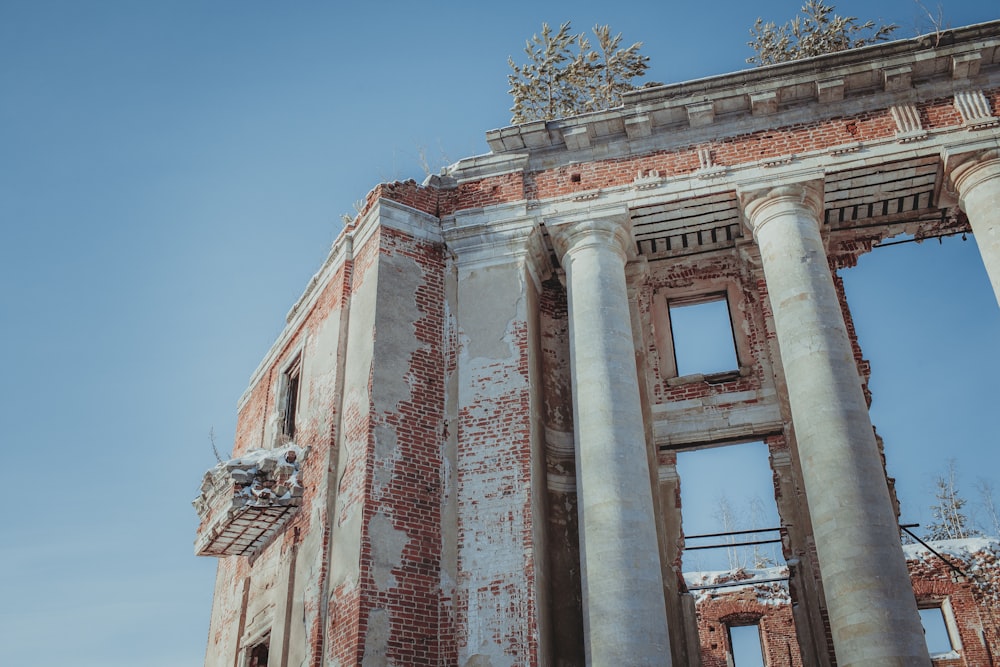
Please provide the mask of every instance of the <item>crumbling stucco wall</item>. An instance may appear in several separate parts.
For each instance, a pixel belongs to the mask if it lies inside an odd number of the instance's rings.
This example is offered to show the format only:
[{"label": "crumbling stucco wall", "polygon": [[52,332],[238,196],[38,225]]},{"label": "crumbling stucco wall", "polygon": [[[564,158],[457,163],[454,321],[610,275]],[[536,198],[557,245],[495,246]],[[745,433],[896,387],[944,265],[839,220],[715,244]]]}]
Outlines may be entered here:
[{"label": "crumbling stucco wall", "polygon": [[457,490],[459,544],[456,601],[458,664],[509,667],[519,664],[546,664],[539,643],[542,639],[540,612],[545,555],[543,518],[536,514],[544,481],[539,407],[530,382],[534,363],[532,337],[537,336],[535,305],[537,289],[523,258],[525,250],[515,247],[512,259],[483,265],[459,263],[456,317],[459,345],[458,370],[458,411]]},{"label": "crumbling stucco wall", "polygon": [[[834,296],[826,304],[842,318],[857,384],[866,392],[870,370],[859,346],[837,271],[897,233],[926,238],[970,229],[961,201],[970,201],[968,173],[991,174],[1000,120],[1000,26],[970,29],[948,44],[893,46],[827,57],[822,82],[812,65],[802,63],[632,94],[623,109],[489,132],[492,154],[464,160],[422,186],[412,182],[378,185],[289,316],[289,325],[256,373],[240,405],[235,453],[281,442],[282,374],[300,354],[303,381],[295,444],[309,447],[302,508],[286,529],[252,558],[220,559],[206,665],[225,665],[269,632],[272,665],[584,665],[576,461],[566,295],[551,238],[558,230],[598,219],[627,227],[627,288],[640,390],[642,432],[647,440],[653,489],[669,631],[675,659],[688,664],[723,664],[725,642],[711,636],[727,623],[762,620],[770,663],[826,667],[835,657],[821,570],[837,567],[818,555],[810,511],[825,489],[805,486],[801,450],[805,429],[792,416],[773,297],[746,213],[759,185],[808,180],[821,246],[826,252]],[[676,451],[763,439],[768,448],[790,580],[782,598],[736,593],[694,597],[679,571],[683,538]],[[677,376],[668,310],[670,302],[723,293],[729,304],[739,361],[732,373]],[[950,596],[963,620],[964,664],[987,664],[996,657],[996,624],[982,588],[949,583],[933,566],[910,563],[917,596]]]}]

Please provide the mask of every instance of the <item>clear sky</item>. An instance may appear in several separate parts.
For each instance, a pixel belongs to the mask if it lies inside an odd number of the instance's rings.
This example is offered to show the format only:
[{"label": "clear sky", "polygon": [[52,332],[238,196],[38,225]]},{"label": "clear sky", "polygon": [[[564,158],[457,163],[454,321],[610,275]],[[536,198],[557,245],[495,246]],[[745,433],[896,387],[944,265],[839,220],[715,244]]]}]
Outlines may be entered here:
[{"label": "clear sky", "polygon": [[[798,2],[629,3],[567,2],[345,2],[0,0],[0,313],[3,335],[0,393],[7,515],[0,537],[0,640],[6,665],[131,667],[202,664],[216,561],[191,554],[197,517],[189,504],[213,458],[207,432],[213,427],[224,452],[232,445],[237,399],[341,227],[340,217],[378,181],[423,177],[420,155],[434,168],[487,150],[484,131],[509,123],[506,61],[542,23],[571,20],[578,31],[606,21],[651,57],[650,81],[674,82],[743,69],[748,28],[759,14],[782,22],[796,13]],[[969,491],[978,475],[996,475],[995,428],[998,310],[972,240],[878,249],[847,274],[863,349],[873,365],[874,419],[886,440],[891,474],[899,478],[905,519],[927,521],[931,478],[953,455]],[[931,26],[912,0],[839,3],[840,12],[896,21],[901,38]],[[945,21],[956,27],[999,17],[993,2],[944,2]]]}]

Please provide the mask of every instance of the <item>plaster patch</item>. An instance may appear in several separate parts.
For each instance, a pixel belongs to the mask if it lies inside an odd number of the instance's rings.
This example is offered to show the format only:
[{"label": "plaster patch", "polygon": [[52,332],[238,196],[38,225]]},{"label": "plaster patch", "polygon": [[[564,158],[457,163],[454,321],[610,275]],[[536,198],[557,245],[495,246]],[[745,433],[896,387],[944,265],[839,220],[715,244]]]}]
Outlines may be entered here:
[{"label": "plaster patch", "polygon": [[463,667],[512,667],[515,663],[515,659],[511,656],[504,655],[501,647],[491,644],[478,647],[480,652],[471,655],[462,663]]},{"label": "plaster patch", "polygon": [[361,535],[361,518],[359,508],[355,505],[346,508],[342,508],[337,527],[334,532],[335,538],[334,542],[331,546],[332,557],[330,577],[331,581],[331,589],[345,583],[349,584],[353,587],[357,583],[359,575],[359,559]]},{"label": "plaster patch", "polygon": [[392,427],[384,424],[378,424],[373,429],[375,457],[373,479],[373,493],[380,497],[387,489],[393,478],[395,463],[399,457],[396,432]]},{"label": "plaster patch", "polygon": [[365,650],[362,662],[362,667],[385,667],[390,664],[387,655],[388,642],[390,631],[390,621],[388,612],[384,609],[377,608],[371,610],[368,619],[367,632],[365,638]]},{"label": "plaster patch", "polygon": [[378,308],[375,319],[375,354],[379,362],[375,366],[373,376],[373,387],[378,388],[373,398],[377,410],[395,411],[400,403],[412,400],[412,391],[409,374],[400,371],[407,368],[413,356],[423,346],[415,334],[415,325],[423,316],[417,304],[416,291],[425,281],[425,272],[415,260],[402,255],[383,254],[379,258],[380,279],[378,283]]},{"label": "plaster patch", "polygon": [[385,424],[380,424],[374,427],[375,449],[375,454],[376,458],[383,459],[395,457],[397,440],[395,430]]},{"label": "plaster patch", "polygon": [[372,559],[371,575],[376,586],[379,590],[384,591],[396,585],[396,581],[392,574],[393,569],[401,566],[402,553],[409,539],[405,532],[394,528],[390,517],[380,511],[373,515],[368,525],[369,539],[371,545]]},{"label": "plaster patch", "polygon": [[[510,332],[512,321],[523,318],[523,294],[526,288],[522,264],[518,264],[489,267],[472,271],[462,277],[459,292],[459,325],[466,343],[467,352],[470,358],[508,359],[518,351],[511,349]],[[510,295],[518,295],[517,299],[512,300]]]}]

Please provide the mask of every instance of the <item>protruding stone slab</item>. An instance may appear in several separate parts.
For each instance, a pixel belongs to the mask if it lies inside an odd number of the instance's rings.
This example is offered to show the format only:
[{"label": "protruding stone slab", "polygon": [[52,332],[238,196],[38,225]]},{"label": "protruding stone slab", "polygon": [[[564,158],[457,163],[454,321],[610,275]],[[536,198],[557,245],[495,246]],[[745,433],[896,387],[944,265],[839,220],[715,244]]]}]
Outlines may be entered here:
[{"label": "protruding stone slab", "polygon": [[251,451],[240,457],[219,464],[206,473],[202,487],[202,492],[193,504],[201,519],[195,543],[195,554],[201,556],[252,556],[284,526],[301,504],[303,488],[298,476],[300,463],[306,451],[292,444],[278,449]]},{"label": "protruding stone slab", "polygon": [[688,115],[690,127],[700,127],[713,124],[715,115],[714,102],[709,101],[686,105]]},{"label": "protruding stone slab", "polygon": [[774,91],[765,91],[767,92],[753,93],[749,95],[751,110],[753,116],[762,116],[776,113],[778,109],[778,94]]},{"label": "protruding stone slab", "polygon": [[563,139],[568,150],[576,150],[589,147],[591,143],[591,129],[589,125],[584,125],[575,127],[565,128],[562,131]]},{"label": "protruding stone slab", "polygon": [[977,53],[967,53],[952,56],[952,75],[953,79],[966,79],[974,77],[978,75],[982,58],[981,54]]},{"label": "protruding stone slab", "polygon": [[633,140],[650,136],[651,134],[651,118],[647,115],[625,118],[625,129],[628,137]]},{"label": "protruding stone slab", "polygon": [[912,67],[908,65],[884,69],[883,72],[884,91],[893,92],[908,90],[911,86]]},{"label": "protruding stone slab", "polygon": [[817,81],[816,85],[818,102],[822,104],[830,103],[840,101],[844,98],[845,80],[841,78]]}]

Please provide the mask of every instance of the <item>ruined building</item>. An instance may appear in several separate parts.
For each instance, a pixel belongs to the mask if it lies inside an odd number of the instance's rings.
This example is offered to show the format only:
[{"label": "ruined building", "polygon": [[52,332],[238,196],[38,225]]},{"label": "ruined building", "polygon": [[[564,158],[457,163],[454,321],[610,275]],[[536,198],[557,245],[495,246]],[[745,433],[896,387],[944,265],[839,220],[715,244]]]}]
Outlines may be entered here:
[{"label": "ruined building", "polygon": [[[918,38],[686,83],[633,91],[616,110],[489,131],[490,153],[461,161],[421,185],[411,181],[377,186],[288,315],[286,327],[253,375],[239,406],[235,459],[208,471],[199,499],[198,553],[220,558],[206,662],[211,667],[367,665],[733,665],[736,630],[754,627],[768,666],[931,665],[919,611],[931,608],[947,627],[946,647],[932,649],[935,664],[983,666],[999,660],[997,543],[936,545],[944,561],[920,546],[902,548],[894,496],[868,412],[868,376],[838,271],[885,240],[971,232],[1000,295],[1000,21]],[[781,561],[769,570],[696,578],[680,571],[685,548],[676,459],[680,451],[762,441],[770,454]],[[730,368],[700,372],[683,367],[671,328],[679,309],[708,302],[728,313],[735,361]]]}]

